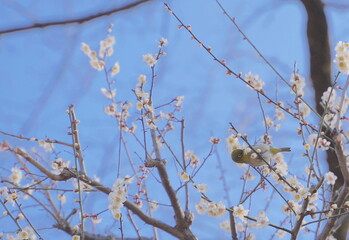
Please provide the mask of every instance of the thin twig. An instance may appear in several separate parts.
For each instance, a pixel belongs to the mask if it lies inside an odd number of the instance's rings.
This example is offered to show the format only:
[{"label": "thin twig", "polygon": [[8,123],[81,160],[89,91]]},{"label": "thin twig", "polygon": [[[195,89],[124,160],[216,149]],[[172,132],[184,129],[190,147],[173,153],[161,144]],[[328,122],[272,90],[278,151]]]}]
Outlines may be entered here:
[{"label": "thin twig", "polygon": [[43,240],[42,236],[40,234],[36,229],[31,222],[27,217],[25,213],[23,211],[20,204],[18,203],[16,199],[14,201],[16,204],[19,210],[22,214],[35,233],[38,235],[39,239],[42,239]]},{"label": "thin twig", "polygon": [[[229,75],[233,75],[237,78],[239,79],[250,87],[255,91],[259,92],[263,97],[267,99],[267,103],[269,103],[273,104],[281,109],[288,114],[295,118],[299,120],[299,118],[296,114],[291,112],[291,109],[281,106],[279,102],[277,102],[272,99],[262,90],[257,90],[241,76],[241,73],[237,73],[233,71],[230,67],[228,67],[224,61],[218,59],[210,47],[207,46],[202,42],[196,36],[191,30],[190,26],[186,26],[183,22],[174,12],[169,6],[168,4],[164,3],[165,7],[169,10],[170,14],[172,14],[180,24],[180,28],[181,27],[185,28],[188,33],[192,36],[192,39],[198,42],[199,46],[203,47],[210,56],[218,63],[227,70],[226,74]],[[318,130],[313,126],[309,125],[309,127],[313,129],[314,131]],[[310,109],[312,109],[310,105]]]},{"label": "thin twig", "polygon": [[[185,150],[184,139],[184,135],[185,121],[183,118],[181,121],[181,144],[182,158],[182,162],[184,167],[183,171],[185,172],[187,171],[185,161]],[[185,184],[185,211],[189,211],[189,193],[188,184]]]},{"label": "thin twig", "polygon": [[82,191],[79,174],[79,166],[82,173],[84,175],[86,175],[85,167],[84,165],[84,161],[82,157],[82,153],[80,144],[78,134],[77,126],[78,122],[75,116],[74,107],[74,105],[70,105],[69,110],[69,115],[71,123],[71,130],[72,140],[74,145],[73,149],[74,151],[75,167],[75,171],[77,178],[77,184],[79,200],[78,202],[79,204],[81,223],[81,239],[84,240],[85,236],[85,231],[84,216]]},{"label": "thin twig", "polygon": [[[0,133],[5,135],[8,136],[24,140],[30,141],[34,141],[38,142],[42,140],[37,138],[31,138],[25,137],[21,135],[16,135],[8,133],[1,131],[0,132]],[[42,139],[44,142],[48,143],[64,145],[64,146],[73,147],[73,145],[71,144],[56,140],[51,140],[48,138],[44,139]]]},{"label": "thin twig", "polygon": [[6,204],[1,200],[3,199],[0,199],[0,203],[2,204],[6,211],[6,215],[9,215],[12,220],[13,220],[16,225],[17,225],[18,229],[22,231],[22,228],[16,218],[15,218],[7,207]]}]

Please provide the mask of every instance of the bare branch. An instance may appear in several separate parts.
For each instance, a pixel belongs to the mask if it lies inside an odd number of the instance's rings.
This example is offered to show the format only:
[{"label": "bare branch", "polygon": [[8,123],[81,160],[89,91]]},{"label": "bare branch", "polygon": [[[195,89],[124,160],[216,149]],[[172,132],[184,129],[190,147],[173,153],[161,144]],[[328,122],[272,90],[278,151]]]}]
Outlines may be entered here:
[{"label": "bare branch", "polygon": [[[146,223],[153,226],[163,230],[176,237],[183,240],[188,239],[188,233],[184,234],[181,230],[173,227],[163,222],[150,217],[146,214],[134,204],[128,200],[124,201],[124,206],[130,210],[141,219]],[[76,174],[68,169],[64,169],[61,174],[58,175],[53,173],[47,169],[43,166],[41,164],[19,148],[14,149],[10,148],[8,149],[15,154],[17,154],[25,159],[48,177],[53,180],[58,181],[66,181],[72,178],[77,178]],[[89,185],[106,194],[109,194],[112,190],[98,182],[91,179],[85,175],[79,175],[79,179],[85,183]],[[163,163],[160,163],[158,168],[161,173],[165,172],[167,177],[167,181],[169,181],[165,168]],[[196,239],[194,237],[190,239]]]},{"label": "bare branch", "polygon": [[72,20],[58,20],[49,22],[35,23],[33,25],[18,27],[9,28],[9,29],[0,30],[0,35],[2,35],[10,33],[22,31],[35,29],[38,28],[44,28],[53,26],[57,26],[71,24],[81,24],[106,16],[111,15],[115,13],[130,9],[139,5],[151,1],[149,0],[139,0],[139,1],[132,3],[126,5],[122,7],[117,7],[106,11],[91,15],[83,17],[71,19]]}]

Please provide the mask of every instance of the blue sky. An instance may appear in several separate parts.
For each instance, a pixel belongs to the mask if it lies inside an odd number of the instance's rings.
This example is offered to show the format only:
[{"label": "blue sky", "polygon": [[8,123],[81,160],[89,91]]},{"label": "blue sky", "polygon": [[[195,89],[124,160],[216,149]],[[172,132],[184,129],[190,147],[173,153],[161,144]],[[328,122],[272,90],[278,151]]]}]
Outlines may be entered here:
[{"label": "blue sky", "polygon": [[[164,9],[163,1],[151,1],[133,9],[97,19],[86,23],[50,27],[7,34],[0,37],[0,103],[0,130],[14,134],[40,138],[48,137],[68,142],[71,138],[66,134],[69,121],[65,111],[70,104],[75,104],[76,115],[80,121],[80,135],[89,174],[99,176],[104,184],[111,186],[116,177],[116,167],[118,136],[115,120],[104,114],[103,109],[110,103],[101,93],[100,89],[106,86],[105,75],[91,68],[87,57],[80,51],[81,41],[89,44],[91,48],[98,49],[99,41],[105,38],[109,23],[114,23],[113,34],[116,39],[114,55],[106,62],[110,67],[118,60],[122,69],[116,78],[117,100],[135,102],[135,97],[131,90],[135,88],[139,74],[146,74],[150,80],[150,69],[142,60],[142,55],[157,52],[158,40],[163,36],[170,42],[165,48],[166,55],[159,62],[156,68],[156,78],[154,92],[154,105],[165,103],[178,96],[185,96],[182,110],[176,117],[186,119],[186,149],[192,149],[202,160],[210,150],[209,140],[212,135],[223,139],[216,149],[226,170],[224,175],[231,188],[228,193],[233,205],[237,204],[241,190],[241,175],[243,171],[231,162],[224,140],[228,135],[229,122],[233,123],[241,132],[249,134],[251,141],[260,137],[264,131],[261,114],[255,92],[251,91],[245,84],[232,76],[227,76],[224,69],[193,41],[184,29],[178,29],[179,22]],[[222,1],[222,3],[256,46],[287,80],[291,76],[295,61],[300,74],[306,78],[307,84],[305,98],[313,104],[313,92],[309,78],[309,63],[306,34],[306,17],[302,5],[297,1],[268,0],[264,1]],[[167,1],[184,23],[192,25],[192,30],[201,41],[208,45],[219,59],[225,59],[228,65],[236,72],[259,74],[266,83],[265,89],[270,96],[292,102],[288,89],[258,56],[224,15],[214,0]],[[0,22],[0,30],[53,20],[69,19],[96,13],[128,2],[129,1],[85,1],[4,1],[0,3],[0,14],[4,20]],[[300,158],[301,142],[294,129],[298,125],[291,119],[287,119],[278,132],[272,132],[274,143],[281,147],[290,146],[295,150],[286,157],[293,164],[304,164]],[[349,37],[349,13],[337,7],[329,6],[326,10],[329,26],[331,48],[339,41],[348,41]],[[213,155],[197,176],[197,181],[209,183],[208,195],[216,201],[226,202],[217,162],[217,156]],[[219,229],[218,223],[225,219],[217,219],[196,215],[192,230],[202,239],[226,239],[230,236]],[[99,212],[107,208],[106,197],[99,193],[86,199],[87,211]],[[180,152],[180,125],[175,125],[175,131],[167,136],[174,150]],[[5,140],[16,146],[29,148],[37,145],[0,135],[0,141]],[[104,221],[95,228],[101,233],[113,223],[108,212],[102,215]],[[0,153],[5,168],[12,168],[15,160],[9,153]],[[155,216],[166,221],[172,221],[170,209],[163,207]],[[133,140],[129,139],[132,157],[141,164],[136,155],[142,152]],[[0,231],[13,231],[15,226],[1,217]],[[158,187],[149,193],[150,197],[161,196],[161,189],[154,179],[149,179],[149,187],[152,183]],[[252,200],[258,202],[270,197],[270,193],[259,192]],[[65,148],[57,150],[63,158],[71,159],[71,153]],[[174,185],[178,186],[177,172],[170,168],[170,174]],[[141,231],[146,236],[152,232],[139,220]],[[267,215],[278,223],[278,212],[271,211]],[[126,164],[121,170],[122,175],[131,174]],[[198,203],[200,196],[193,191],[193,203]],[[265,113],[273,115],[273,108],[266,105]],[[137,117],[137,110],[132,108],[130,120]],[[265,204],[252,210],[254,217]],[[294,174],[302,174],[303,168],[294,168]],[[45,230],[43,236],[52,236],[53,230]],[[9,172],[1,168],[0,175],[8,176]],[[279,210],[282,203],[276,198],[275,205]],[[46,154],[47,159],[55,159],[55,154]],[[160,233],[161,239],[170,239],[166,234]],[[157,201],[168,202],[167,198],[163,196]],[[272,234],[274,230],[269,228],[263,231]],[[135,236],[134,230],[130,230],[127,234]],[[63,232],[61,238],[70,239]],[[115,225],[112,232],[119,234]],[[164,156],[171,157],[164,149]],[[196,214],[193,204],[190,209]],[[33,223],[40,224],[38,218]],[[202,234],[200,229],[207,229]]]}]

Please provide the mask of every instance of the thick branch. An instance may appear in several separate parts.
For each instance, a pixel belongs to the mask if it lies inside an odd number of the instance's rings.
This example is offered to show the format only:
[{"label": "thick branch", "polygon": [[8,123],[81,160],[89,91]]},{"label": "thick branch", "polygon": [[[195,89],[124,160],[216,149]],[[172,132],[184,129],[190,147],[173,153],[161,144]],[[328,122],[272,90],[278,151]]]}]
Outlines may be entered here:
[{"label": "thick branch", "polygon": [[[298,219],[293,229],[292,230],[292,235],[291,239],[294,240],[296,240],[299,232],[301,228],[303,221],[304,217],[308,214],[306,210],[310,201],[310,197],[307,197],[304,201],[301,208],[300,214],[298,217]],[[322,177],[316,186],[310,187],[312,188],[308,191],[311,195],[317,192],[319,188],[320,188],[324,181],[324,178]]]},{"label": "thick branch", "polygon": [[46,28],[46,27],[62,25],[73,24],[77,23],[78,24],[82,24],[86,22],[91,21],[95,19],[113,14],[122,11],[130,9],[139,5],[146,2],[151,1],[149,0],[141,0],[136,2],[128,4],[122,7],[117,7],[106,11],[91,15],[83,17],[71,19],[72,20],[58,20],[49,22],[35,23],[32,25],[27,26],[17,27],[1,30],[0,31],[0,35],[5,34],[22,31],[27,30],[29,30],[39,28]]},{"label": "thick branch", "polygon": [[[323,4],[321,0],[314,0],[310,1],[306,0],[300,0],[304,6],[308,16],[307,29],[307,34],[310,57],[310,72],[315,94],[315,100],[317,112],[321,115],[325,112],[321,104],[321,98],[323,94],[331,84],[331,58],[328,31],[328,27]],[[336,185],[342,185],[343,181],[343,177],[339,168],[338,167],[338,160],[334,151],[330,149],[327,152],[327,161],[329,166],[329,170],[333,172],[338,177]]]},{"label": "thick branch", "polygon": [[[164,222],[157,220],[149,216],[140,209],[134,204],[128,200],[124,201],[124,206],[134,213],[136,215],[146,223],[167,232],[172,235],[180,239],[186,239],[187,234],[184,233],[176,228],[172,227]],[[72,178],[77,178],[76,174],[68,169],[64,169],[61,174],[58,175],[53,173],[42,165],[28,154],[22,150],[18,148],[14,149],[11,148],[8,150],[22,157],[26,160],[33,165],[44,174],[51,179],[57,181],[66,181]],[[96,181],[95,181],[84,175],[79,175],[79,179],[89,185],[106,194],[109,194],[111,191],[111,189],[107,187]]]}]

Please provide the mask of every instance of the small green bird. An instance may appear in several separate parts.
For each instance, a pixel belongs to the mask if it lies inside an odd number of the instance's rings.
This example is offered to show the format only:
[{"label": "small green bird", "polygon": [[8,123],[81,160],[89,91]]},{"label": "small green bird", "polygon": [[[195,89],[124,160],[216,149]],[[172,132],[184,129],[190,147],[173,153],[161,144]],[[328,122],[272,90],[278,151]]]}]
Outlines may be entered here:
[{"label": "small green bird", "polygon": [[[284,148],[278,148],[274,147],[264,144],[260,145],[256,145],[252,146],[255,151],[249,148],[243,149],[238,149],[234,150],[231,154],[232,160],[237,163],[245,163],[255,167],[266,165],[267,165],[262,159],[262,158],[267,162],[270,164],[271,160],[274,156],[275,155],[280,152],[289,152],[292,150],[288,147]],[[256,150],[259,154],[259,155],[255,153]]]}]

